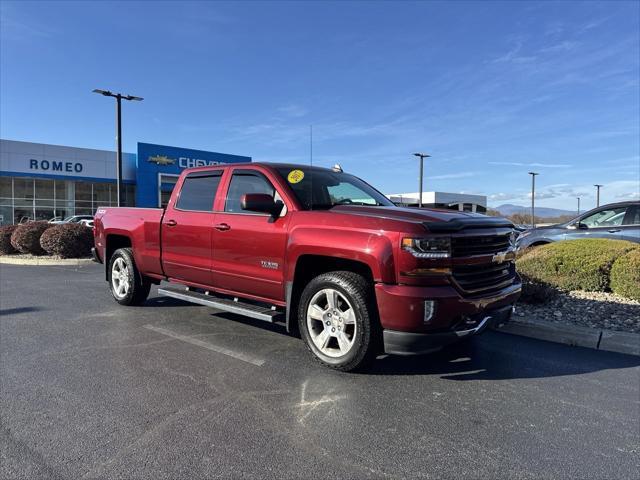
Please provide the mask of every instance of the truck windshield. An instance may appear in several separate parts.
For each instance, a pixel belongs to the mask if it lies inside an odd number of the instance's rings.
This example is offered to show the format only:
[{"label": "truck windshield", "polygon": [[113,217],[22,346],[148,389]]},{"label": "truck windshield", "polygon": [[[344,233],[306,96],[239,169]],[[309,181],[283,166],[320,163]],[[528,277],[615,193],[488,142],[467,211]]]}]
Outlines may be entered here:
[{"label": "truck windshield", "polygon": [[385,206],[395,206],[386,197],[362,180],[350,174],[314,168],[294,167],[281,167],[276,169],[281,177],[286,181],[300,203],[305,210],[326,210],[338,205]]}]

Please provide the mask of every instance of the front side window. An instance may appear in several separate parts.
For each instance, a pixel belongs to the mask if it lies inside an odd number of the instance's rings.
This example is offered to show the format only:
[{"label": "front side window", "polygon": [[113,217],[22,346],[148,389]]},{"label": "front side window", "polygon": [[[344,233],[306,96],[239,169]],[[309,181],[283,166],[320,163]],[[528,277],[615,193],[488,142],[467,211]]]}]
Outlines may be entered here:
[{"label": "front side window", "polygon": [[617,208],[613,208],[601,210],[584,218],[580,222],[581,224],[589,228],[617,226],[622,224],[626,211],[626,207],[619,207]]},{"label": "front side window", "polygon": [[271,195],[277,201],[281,199],[276,190],[266,177],[259,172],[247,170],[240,170],[233,173],[229,187],[225,204],[225,212],[234,213],[249,213],[242,209],[241,201],[243,194],[256,193]]},{"label": "front side window", "polygon": [[394,206],[392,202],[379,192],[359,178],[345,173],[316,168],[294,167],[280,167],[277,171],[288,184],[300,203],[303,209],[307,210],[322,209],[329,209],[339,205],[384,206]]},{"label": "front side window", "polygon": [[180,210],[201,211],[212,211],[215,197],[221,178],[222,172],[200,172],[188,175],[184,180],[177,203],[176,208]]}]

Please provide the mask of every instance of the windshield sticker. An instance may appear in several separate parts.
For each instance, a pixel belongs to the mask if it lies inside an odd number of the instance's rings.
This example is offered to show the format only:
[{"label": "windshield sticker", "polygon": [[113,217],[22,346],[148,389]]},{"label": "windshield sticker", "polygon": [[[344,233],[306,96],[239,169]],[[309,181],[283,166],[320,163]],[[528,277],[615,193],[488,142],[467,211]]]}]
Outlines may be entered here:
[{"label": "windshield sticker", "polygon": [[301,170],[293,170],[288,174],[287,178],[290,184],[296,184],[303,180],[304,176],[304,172]]}]

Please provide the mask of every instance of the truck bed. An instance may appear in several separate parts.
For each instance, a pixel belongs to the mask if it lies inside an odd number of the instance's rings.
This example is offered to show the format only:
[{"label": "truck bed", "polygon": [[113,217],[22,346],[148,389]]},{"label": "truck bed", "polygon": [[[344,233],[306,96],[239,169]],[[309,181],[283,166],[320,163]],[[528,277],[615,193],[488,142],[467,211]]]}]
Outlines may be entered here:
[{"label": "truck bed", "polygon": [[163,273],[161,262],[161,226],[164,210],[160,208],[110,207],[102,207],[97,210],[95,218],[96,238],[96,246],[100,258],[105,259],[105,248],[107,237],[121,235],[131,238],[134,257],[139,268],[146,273],[162,275]]}]

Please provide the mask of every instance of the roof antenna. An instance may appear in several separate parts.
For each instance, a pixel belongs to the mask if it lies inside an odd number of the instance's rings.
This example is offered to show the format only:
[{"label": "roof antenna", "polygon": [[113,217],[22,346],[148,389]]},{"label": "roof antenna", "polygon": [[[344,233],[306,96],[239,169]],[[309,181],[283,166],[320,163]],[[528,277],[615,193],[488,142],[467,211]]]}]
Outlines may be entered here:
[{"label": "roof antenna", "polygon": [[313,127],[314,126],[310,125],[310,166],[313,166]]}]

